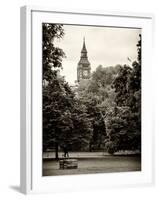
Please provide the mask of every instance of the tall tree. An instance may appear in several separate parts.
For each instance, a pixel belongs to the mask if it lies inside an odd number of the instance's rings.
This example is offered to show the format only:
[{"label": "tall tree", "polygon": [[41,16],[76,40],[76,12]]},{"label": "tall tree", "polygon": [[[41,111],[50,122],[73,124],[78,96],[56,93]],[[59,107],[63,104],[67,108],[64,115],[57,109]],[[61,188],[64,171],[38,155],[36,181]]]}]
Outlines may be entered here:
[{"label": "tall tree", "polygon": [[55,69],[62,68],[62,59],[65,55],[62,49],[59,48],[54,45],[55,38],[56,39],[62,39],[64,35],[64,30],[62,25],[60,24],[53,24],[43,23],[42,25],[43,35],[42,39],[43,49],[43,82],[52,80],[53,77],[52,76],[56,75],[55,70]]},{"label": "tall tree", "polygon": [[140,38],[137,44],[137,50],[138,54],[137,61],[133,61],[132,67],[126,66],[121,67],[118,75],[113,83],[113,87],[115,90],[116,95],[115,100],[114,114],[108,124],[110,128],[109,137],[106,144],[108,151],[112,153],[119,150],[141,150],[141,34]]},{"label": "tall tree", "polygon": [[85,111],[85,106],[80,104],[78,100],[76,99],[74,94],[68,84],[60,74],[58,69],[62,69],[62,59],[65,55],[62,49],[55,47],[54,42],[55,39],[61,39],[64,35],[64,31],[62,25],[48,24],[43,24],[43,152],[50,148],[55,148],[56,159],[58,159],[58,151],[59,147],[66,145],[72,149],[76,148],[78,145],[78,149],[82,149],[88,142],[92,132],[91,125],[88,118],[87,114]]},{"label": "tall tree", "polygon": [[[58,109],[53,112],[52,111],[55,107],[56,106],[54,97],[55,97],[53,91],[56,91],[57,95],[56,97],[58,100],[59,96],[65,95],[64,94],[63,87],[61,87],[61,83],[59,82],[57,69],[63,68],[62,67],[62,59],[65,55],[62,49],[55,47],[54,42],[55,39],[59,39],[63,37],[64,35],[64,31],[62,25],[54,24],[43,23],[42,25],[43,33],[43,84],[43,150],[45,151],[52,143],[53,137],[51,136],[55,134],[55,129],[52,128],[53,121],[54,117],[59,115],[59,111]],[[58,145],[56,145],[56,157],[58,157]]]},{"label": "tall tree", "polygon": [[114,103],[114,90],[111,86],[112,83],[118,72],[120,68],[120,66],[112,67],[102,67],[101,65],[97,67],[96,71],[94,71],[92,75],[92,79],[85,84],[83,88],[83,84],[81,85],[80,85],[78,93],[82,103],[86,105],[86,109],[90,119],[91,119],[92,127],[93,131],[92,133],[92,137],[90,141],[90,150],[95,149],[95,150],[104,148],[105,140],[107,133],[107,123],[108,119],[111,115],[111,111]]}]

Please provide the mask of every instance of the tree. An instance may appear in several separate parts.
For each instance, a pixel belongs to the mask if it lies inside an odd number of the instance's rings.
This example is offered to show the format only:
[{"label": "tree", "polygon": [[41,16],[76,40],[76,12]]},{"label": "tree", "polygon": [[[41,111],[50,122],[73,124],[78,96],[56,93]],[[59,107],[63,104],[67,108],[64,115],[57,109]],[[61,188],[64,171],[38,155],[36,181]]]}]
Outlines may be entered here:
[{"label": "tree", "polygon": [[92,138],[92,133],[93,129],[92,128],[91,119],[87,111],[86,105],[85,105],[79,101],[81,100],[76,100],[76,101],[74,105],[74,109],[72,111],[72,115],[73,127],[74,125],[73,129],[71,141],[72,143],[72,149],[75,150],[87,150],[89,146],[91,138]]},{"label": "tree", "polygon": [[60,97],[64,97],[65,93],[64,89],[64,85],[63,83],[59,81],[57,68],[58,69],[62,68],[62,59],[65,55],[62,49],[55,47],[54,42],[55,39],[59,39],[63,37],[64,35],[64,31],[62,25],[43,23],[42,27],[43,29],[43,150],[45,151],[51,145],[55,142],[56,144],[56,159],[58,156],[58,145],[57,141],[54,141],[53,135],[57,134],[58,130],[54,127],[53,129],[52,124],[54,124],[54,119],[59,119],[60,114],[61,114],[60,110],[56,109],[57,104],[58,106],[58,101]]},{"label": "tree", "polygon": [[59,147],[66,145],[71,149],[78,147],[78,149],[82,149],[88,142],[92,132],[91,125],[88,118],[84,105],[81,105],[75,97],[74,93],[71,89],[68,84],[60,74],[60,69],[62,69],[62,59],[65,55],[62,49],[54,46],[54,39],[61,39],[64,35],[64,31],[61,25],[47,24],[43,24],[43,152],[50,148],[55,148],[56,159],[58,159],[58,151]]},{"label": "tree", "polygon": [[111,86],[115,89],[116,96],[115,94],[115,105],[113,115],[111,119],[108,124],[108,127],[110,127],[109,137],[106,143],[107,150],[113,153],[120,150],[141,150],[141,34],[140,38],[137,44],[137,48],[138,56],[137,61],[134,61],[131,67],[124,65],[120,70],[118,75]]},{"label": "tree", "polygon": [[66,138],[65,136],[69,130],[71,130],[72,126],[71,115],[70,111],[72,106],[73,96],[72,92],[66,87],[68,87],[67,82],[66,84],[64,80],[58,78],[56,79],[54,78],[43,90],[43,138],[44,150],[48,149],[47,148],[55,146],[56,154],[56,158],[58,158],[58,148],[61,141],[61,140],[65,140],[62,138]]},{"label": "tree", "polygon": [[52,80],[53,77],[56,76],[56,70],[54,69],[62,68],[62,59],[65,55],[62,49],[55,47],[54,42],[55,39],[62,39],[62,38],[64,35],[64,30],[62,25],[58,24],[52,24],[44,23],[42,24],[43,32],[43,82]]},{"label": "tree", "polygon": [[120,66],[112,67],[102,67],[101,65],[97,67],[96,71],[94,71],[92,75],[92,79],[88,81],[83,83],[84,82],[81,83],[78,89],[78,94],[82,104],[84,104],[86,107],[87,112],[91,120],[93,132],[92,133],[92,137],[90,141],[90,151],[93,149],[103,149],[104,147],[105,142],[104,142],[107,135],[107,123],[108,119],[111,115],[111,111],[113,106],[114,98],[114,90],[111,86],[112,83],[118,72],[120,68]]},{"label": "tree", "polygon": [[43,121],[45,125],[43,130],[44,130],[45,144],[47,148],[50,146],[52,147],[55,146],[56,153],[56,157],[58,160],[58,146],[62,147],[65,145],[69,146],[70,149],[74,149],[77,145],[79,150],[82,148],[88,143],[91,132],[91,128],[90,125],[89,120],[85,111],[85,108],[79,104],[77,100],[75,100],[73,92],[70,89],[67,83],[63,80],[54,80],[47,86],[51,88],[46,88],[46,92],[44,89],[44,103],[46,102],[48,106],[44,105],[45,110],[43,112],[44,119]]}]

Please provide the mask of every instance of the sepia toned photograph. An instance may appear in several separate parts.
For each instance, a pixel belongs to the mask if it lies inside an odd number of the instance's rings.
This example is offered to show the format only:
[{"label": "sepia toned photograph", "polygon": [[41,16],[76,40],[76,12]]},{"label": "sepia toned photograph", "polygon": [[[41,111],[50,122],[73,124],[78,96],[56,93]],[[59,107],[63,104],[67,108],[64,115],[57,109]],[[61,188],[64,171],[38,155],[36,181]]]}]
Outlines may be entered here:
[{"label": "sepia toned photograph", "polygon": [[42,127],[42,176],[49,176],[87,174],[125,172],[141,171],[141,149],[141,81],[141,66],[142,60],[141,56],[142,46],[142,30],[138,28],[95,26],[42,23],[42,30],[42,118],[43,122]]}]

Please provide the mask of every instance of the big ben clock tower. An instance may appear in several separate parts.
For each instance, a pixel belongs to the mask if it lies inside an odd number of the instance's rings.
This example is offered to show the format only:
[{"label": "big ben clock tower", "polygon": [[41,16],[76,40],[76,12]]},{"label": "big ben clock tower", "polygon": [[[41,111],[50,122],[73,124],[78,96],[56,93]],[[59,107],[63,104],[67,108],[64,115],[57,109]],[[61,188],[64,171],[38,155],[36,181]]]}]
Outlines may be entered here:
[{"label": "big ben clock tower", "polygon": [[77,71],[77,81],[79,82],[84,79],[89,79],[91,76],[91,66],[89,60],[88,62],[87,51],[85,43],[85,39],[84,37],[83,44],[83,48],[82,46],[80,61],[78,62]]}]

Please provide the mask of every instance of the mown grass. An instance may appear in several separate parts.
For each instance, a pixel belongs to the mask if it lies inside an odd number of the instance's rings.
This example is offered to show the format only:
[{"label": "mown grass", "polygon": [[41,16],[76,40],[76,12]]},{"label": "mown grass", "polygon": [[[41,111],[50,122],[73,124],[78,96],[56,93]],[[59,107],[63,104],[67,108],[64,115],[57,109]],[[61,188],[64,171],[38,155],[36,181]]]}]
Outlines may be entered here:
[{"label": "mown grass", "polygon": [[59,169],[59,162],[55,160],[44,160],[43,163],[43,176],[63,175],[82,174],[103,173],[120,172],[137,171],[141,171],[141,158],[138,154],[138,156],[119,156],[115,155],[117,156],[104,156],[101,158],[78,158],[78,169],[64,169],[66,170]]}]

